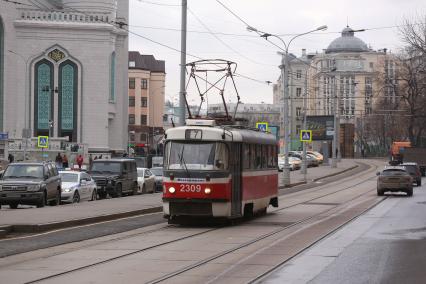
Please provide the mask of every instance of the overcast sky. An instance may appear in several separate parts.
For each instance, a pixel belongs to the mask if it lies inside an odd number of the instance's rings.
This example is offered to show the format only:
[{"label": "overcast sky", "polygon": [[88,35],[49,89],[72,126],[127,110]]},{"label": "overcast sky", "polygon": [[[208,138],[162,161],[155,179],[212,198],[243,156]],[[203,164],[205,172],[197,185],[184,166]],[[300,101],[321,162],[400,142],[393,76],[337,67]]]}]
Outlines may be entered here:
[{"label": "overcast sky", "polygon": [[[299,56],[303,47],[309,52],[320,52],[327,47],[332,40],[340,36],[340,32],[347,24],[354,29],[370,29],[356,35],[375,50],[385,48],[395,53],[403,44],[400,39],[397,26],[402,24],[404,18],[415,19],[425,19],[426,11],[426,2],[422,0],[324,0],[320,1],[308,0],[291,1],[283,0],[219,0],[247,23],[258,29],[269,33],[282,35],[286,44],[293,35],[311,30],[326,24],[329,30],[301,37],[292,42],[289,51]],[[235,79],[243,103],[272,103],[272,86],[262,82],[269,81],[276,82],[280,72],[278,68],[280,57],[277,53],[278,49],[255,34],[247,31],[245,24],[229,12],[215,0],[188,0],[188,22],[187,53],[206,59],[216,58],[225,59],[238,63],[237,72],[258,81],[250,80],[240,77]],[[145,39],[142,36],[173,48],[180,50],[181,0],[130,0],[130,31],[138,35],[130,34],[129,41],[130,50],[153,55],[157,59],[166,61],[166,98],[177,98],[179,91],[179,75],[180,53]],[[237,101],[230,85],[226,85],[227,101]],[[209,103],[217,102],[219,98],[217,93],[213,92],[209,94]],[[199,101],[199,96],[191,90],[190,102]],[[195,57],[187,56],[187,62],[196,61]],[[209,33],[209,30],[216,33],[216,37]],[[208,80],[215,80],[212,75]]]}]

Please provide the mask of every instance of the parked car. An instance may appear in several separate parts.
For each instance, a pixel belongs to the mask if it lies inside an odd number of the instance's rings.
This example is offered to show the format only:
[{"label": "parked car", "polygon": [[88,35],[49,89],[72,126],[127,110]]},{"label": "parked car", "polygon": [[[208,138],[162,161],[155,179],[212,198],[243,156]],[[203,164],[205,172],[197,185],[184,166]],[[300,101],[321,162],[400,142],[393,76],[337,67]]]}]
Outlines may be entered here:
[{"label": "parked car", "polygon": [[400,166],[404,167],[407,171],[413,178],[413,182],[416,183],[417,186],[421,186],[421,182],[422,176],[420,168],[417,163],[412,162],[408,162],[406,163],[402,163]]},{"label": "parked car", "polygon": [[156,191],[162,191],[163,189],[163,168],[161,167],[154,167],[149,170],[155,175],[155,187]]},{"label": "parked car", "polygon": [[318,167],[320,163],[319,159],[315,156],[311,154],[306,154],[307,164],[308,167]]},{"label": "parked car", "polygon": [[49,203],[50,205],[54,206],[59,204],[61,199],[61,177],[60,177],[55,164],[51,162],[19,162],[15,163],[9,164],[5,170],[0,181],[0,204],[5,205],[9,205],[11,209],[16,209],[19,204],[31,205],[35,205],[38,207],[43,207]]},{"label": "parked car", "polygon": [[134,159],[124,159],[102,159],[94,160],[88,173],[92,176],[96,183],[98,195],[100,199],[106,198],[108,193],[112,198],[120,197],[124,194],[132,195],[138,192],[138,182],[136,162]]},{"label": "parked car", "polygon": [[155,191],[155,176],[149,169],[145,168],[137,168],[137,175],[138,189],[139,187],[138,193],[148,193],[146,192],[154,193]]},{"label": "parked car", "polygon": [[320,164],[324,163],[323,162],[324,157],[323,156],[322,154],[316,151],[307,151],[307,154],[309,154],[313,155],[318,159]]},{"label": "parked car", "polygon": [[382,197],[386,191],[396,192],[399,191],[405,191],[409,197],[413,195],[413,179],[411,175],[407,171],[404,167],[398,166],[391,166],[386,168],[382,171],[377,173],[378,178],[377,181],[377,194]]},{"label": "parked car", "polygon": [[97,199],[96,183],[88,174],[84,172],[72,171],[60,171],[59,173],[61,177],[61,190],[62,188],[61,201],[64,203],[78,203],[84,200],[88,200],[92,201]]}]

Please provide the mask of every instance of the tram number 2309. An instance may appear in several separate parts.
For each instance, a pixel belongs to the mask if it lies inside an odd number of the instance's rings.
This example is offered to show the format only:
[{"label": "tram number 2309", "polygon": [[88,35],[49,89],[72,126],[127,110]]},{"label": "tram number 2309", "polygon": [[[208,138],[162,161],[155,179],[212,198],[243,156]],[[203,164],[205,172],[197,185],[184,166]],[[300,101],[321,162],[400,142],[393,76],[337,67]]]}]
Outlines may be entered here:
[{"label": "tram number 2309", "polygon": [[199,185],[189,184],[181,184],[180,187],[180,192],[201,192],[201,185],[197,184]]}]

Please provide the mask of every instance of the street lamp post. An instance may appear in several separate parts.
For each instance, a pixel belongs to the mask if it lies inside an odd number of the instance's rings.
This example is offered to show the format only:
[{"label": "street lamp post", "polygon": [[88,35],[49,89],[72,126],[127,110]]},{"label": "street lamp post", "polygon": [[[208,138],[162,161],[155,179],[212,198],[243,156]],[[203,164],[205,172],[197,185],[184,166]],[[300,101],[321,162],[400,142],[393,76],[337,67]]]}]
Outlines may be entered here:
[{"label": "street lamp post", "polygon": [[273,34],[267,33],[260,31],[253,27],[249,26],[247,28],[248,31],[253,31],[258,33],[259,35],[267,40],[268,37],[273,37],[279,39],[284,45],[285,49],[278,47],[284,52],[278,52],[282,55],[281,64],[279,67],[281,70],[281,77],[283,88],[283,105],[284,127],[284,154],[285,156],[283,172],[283,182],[284,186],[290,185],[290,176],[289,153],[289,85],[288,81],[289,59],[288,52],[291,42],[295,39],[299,37],[313,32],[327,29],[327,25],[323,25],[313,30],[303,33],[297,35],[293,37],[289,40],[287,45],[281,37]]}]

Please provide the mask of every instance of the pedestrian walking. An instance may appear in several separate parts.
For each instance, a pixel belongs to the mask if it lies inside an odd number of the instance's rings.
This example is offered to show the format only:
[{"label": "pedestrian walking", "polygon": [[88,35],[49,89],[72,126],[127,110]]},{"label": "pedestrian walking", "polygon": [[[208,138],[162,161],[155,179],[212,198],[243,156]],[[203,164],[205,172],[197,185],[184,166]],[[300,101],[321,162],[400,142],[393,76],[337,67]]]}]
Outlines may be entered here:
[{"label": "pedestrian walking", "polygon": [[63,162],[62,157],[60,153],[58,153],[55,159],[56,167],[58,168],[62,168],[63,164],[61,163]]},{"label": "pedestrian walking", "polygon": [[77,161],[76,159],[79,169],[81,170],[83,163],[83,158],[81,154],[77,157]]},{"label": "pedestrian walking", "polygon": [[8,159],[9,163],[13,163],[14,161],[14,156],[10,153],[9,152]]},{"label": "pedestrian walking", "polygon": [[65,153],[62,159],[62,164],[64,169],[65,169],[69,167],[69,162],[67,157]]}]

